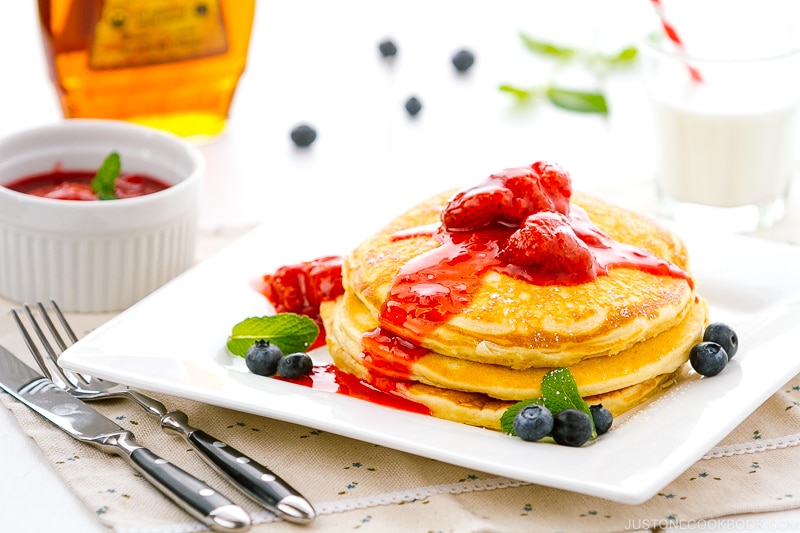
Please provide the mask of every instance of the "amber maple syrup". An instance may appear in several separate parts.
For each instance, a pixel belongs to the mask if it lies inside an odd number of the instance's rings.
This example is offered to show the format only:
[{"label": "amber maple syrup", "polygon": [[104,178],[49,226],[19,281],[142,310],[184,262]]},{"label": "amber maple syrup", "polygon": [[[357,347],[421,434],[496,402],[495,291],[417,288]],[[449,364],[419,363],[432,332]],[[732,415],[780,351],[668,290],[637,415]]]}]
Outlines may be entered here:
[{"label": "amber maple syrup", "polygon": [[238,81],[245,68],[256,0],[38,0],[39,12],[45,51],[52,80],[57,90],[64,116],[68,118],[106,118],[130,121],[173,132],[182,136],[216,135],[225,128],[231,104]]}]

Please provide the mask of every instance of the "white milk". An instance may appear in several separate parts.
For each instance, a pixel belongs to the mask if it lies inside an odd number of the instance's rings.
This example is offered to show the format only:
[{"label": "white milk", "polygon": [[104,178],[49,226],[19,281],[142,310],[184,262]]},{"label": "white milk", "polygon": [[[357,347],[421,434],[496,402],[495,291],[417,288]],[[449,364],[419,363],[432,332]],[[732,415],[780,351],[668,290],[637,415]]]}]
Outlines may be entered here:
[{"label": "white milk", "polygon": [[[782,217],[795,169],[796,134],[800,96],[800,47],[788,45],[787,37],[795,34],[776,31],[769,47],[755,46],[769,41],[746,32],[738,33],[738,40],[724,40],[721,32],[705,32],[706,40],[692,40],[695,55],[684,53],[662,38],[655,37],[645,41],[642,46],[644,81],[652,104],[655,148],[655,175],[663,213],[688,223],[744,231],[770,226]],[[700,82],[691,78],[690,67],[700,74]]]},{"label": "white milk", "polygon": [[787,194],[793,174],[797,109],[795,105],[781,108],[748,112],[726,112],[698,111],[656,100],[652,102],[654,115],[657,167],[657,177],[660,193],[675,201],[719,207],[735,207],[747,205],[765,205]]}]

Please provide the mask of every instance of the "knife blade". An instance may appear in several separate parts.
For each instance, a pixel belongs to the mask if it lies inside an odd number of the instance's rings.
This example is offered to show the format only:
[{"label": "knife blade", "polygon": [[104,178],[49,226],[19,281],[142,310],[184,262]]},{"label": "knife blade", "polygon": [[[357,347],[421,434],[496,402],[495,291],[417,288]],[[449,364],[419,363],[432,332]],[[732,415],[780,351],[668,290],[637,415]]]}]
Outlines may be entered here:
[{"label": "knife blade", "polygon": [[107,453],[118,455],[125,459],[151,483],[188,513],[215,531],[226,532],[243,532],[249,529],[251,522],[249,515],[240,507],[202,481],[162,458],[135,441],[134,435],[73,396],[59,388],[52,382],[30,368],[5,348],[0,345],[0,387],[54,425],[76,439],[94,446]]}]

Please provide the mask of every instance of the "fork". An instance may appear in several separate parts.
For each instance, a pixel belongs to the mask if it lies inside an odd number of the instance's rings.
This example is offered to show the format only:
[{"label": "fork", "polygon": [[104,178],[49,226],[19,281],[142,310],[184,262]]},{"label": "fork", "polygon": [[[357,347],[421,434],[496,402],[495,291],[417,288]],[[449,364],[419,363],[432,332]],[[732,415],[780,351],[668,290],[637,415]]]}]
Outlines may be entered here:
[{"label": "fork", "polygon": [[[135,403],[149,414],[158,418],[162,428],[165,432],[182,436],[200,455],[211,466],[243,493],[284,520],[299,524],[307,524],[315,518],[316,513],[312,505],[298,492],[266,467],[230,446],[188,423],[188,416],[181,411],[170,411],[159,401],[125,385],[97,378],[61,367],[58,363],[59,356],[67,348],[67,344],[43,304],[36,302],[42,320],[58,348],[54,348],[28,304],[22,306],[32,328],[53,364],[49,364],[29,333],[16,308],[10,311],[32,356],[46,377],[75,397],[87,401],[114,398],[125,398]],[[55,300],[50,300],[54,312],[71,344],[79,340]]]}]

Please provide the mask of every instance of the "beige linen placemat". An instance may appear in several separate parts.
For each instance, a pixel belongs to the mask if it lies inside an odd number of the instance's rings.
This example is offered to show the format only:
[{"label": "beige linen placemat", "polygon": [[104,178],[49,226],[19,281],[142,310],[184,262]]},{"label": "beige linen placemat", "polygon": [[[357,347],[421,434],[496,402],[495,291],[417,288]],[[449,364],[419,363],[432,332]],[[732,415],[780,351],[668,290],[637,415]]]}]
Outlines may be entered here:
[{"label": "beige linen placemat", "polygon": [[[784,510],[800,507],[800,375],[785,385],[716,447],[650,501],[632,506],[554,489],[527,484],[377,446],[309,428],[155,393],[168,407],[185,411],[193,423],[267,465],[308,497],[321,515],[312,525],[301,529],[316,532],[348,531],[467,531],[506,532],[549,531],[632,531],[742,513]],[[119,458],[107,455],[58,431],[3,392],[0,400],[14,415],[22,428],[41,448],[54,469],[103,525],[116,532],[174,533],[204,531],[204,527],[179,510]],[[163,433],[155,420],[126,400],[93,403],[101,412],[135,433],[139,442],[219,488],[254,515],[254,532],[298,531],[298,526],[278,521],[232,489],[179,438]],[[30,361],[8,315],[9,303],[1,301],[0,343]],[[72,315],[79,336],[108,319],[111,315]]]}]

